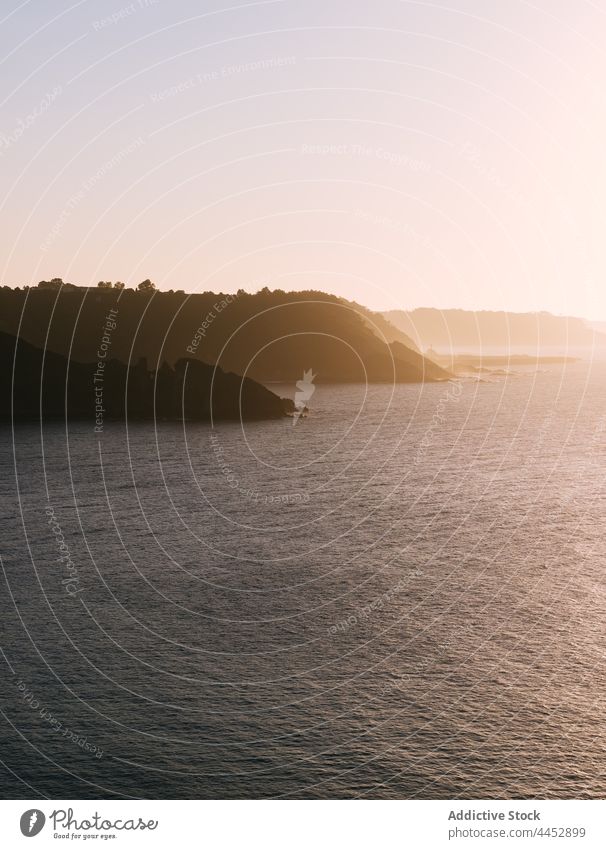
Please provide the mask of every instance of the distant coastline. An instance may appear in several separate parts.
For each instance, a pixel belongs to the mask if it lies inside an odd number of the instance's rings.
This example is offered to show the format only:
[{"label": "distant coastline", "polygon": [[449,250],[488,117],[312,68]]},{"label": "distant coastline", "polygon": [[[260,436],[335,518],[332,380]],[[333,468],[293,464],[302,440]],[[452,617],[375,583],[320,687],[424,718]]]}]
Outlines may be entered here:
[{"label": "distant coastline", "polygon": [[236,293],[208,292],[188,294],[182,291],[160,292],[149,279],[132,289],[121,284],[102,281],[95,287],[75,287],[58,278],[22,289],[0,288],[0,331],[18,337],[36,347],[83,364],[98,360],[99,339],[104,335],[108,315],[112,315],[111,356],[125,365],[145,359],[154,372],[165,364],[172,369],[181,358],[191,358],[262,383],[280,382],[294,385],[310,367],[321,383],[416,383],[449,379],[449,372],[418,351],[409,337],[383,318],[360,305],[320,291],[286,292],[265,287],[253,295],[240,289]]}]

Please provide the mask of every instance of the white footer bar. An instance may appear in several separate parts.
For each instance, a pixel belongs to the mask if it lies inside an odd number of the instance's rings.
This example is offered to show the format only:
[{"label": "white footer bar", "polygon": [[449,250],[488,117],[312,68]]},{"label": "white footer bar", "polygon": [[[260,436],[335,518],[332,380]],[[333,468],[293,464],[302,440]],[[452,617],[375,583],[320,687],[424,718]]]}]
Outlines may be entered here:
[{"label": "white footer bar", "polygon": [[238,849],[342,849],[371,849],[387,847],[482,849],[486,847],[545,847],[590,849],[606,847],[606,802],[602,801],[369,801],[85,801],[24,801],[0,801],[0,845],[5,849],[27,846],[74,845],[187,849],[191,847],[224,847]]}]

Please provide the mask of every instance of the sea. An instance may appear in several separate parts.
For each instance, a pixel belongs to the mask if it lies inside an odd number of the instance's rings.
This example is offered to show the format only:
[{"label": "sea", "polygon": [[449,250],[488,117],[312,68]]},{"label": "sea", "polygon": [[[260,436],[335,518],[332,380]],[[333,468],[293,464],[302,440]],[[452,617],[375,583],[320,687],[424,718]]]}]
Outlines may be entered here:
[{"label": "sea", "polygon": [[[309,798],[462,799],[606,797],[606,362],[585,361],[479,372],[451,382],[414,385],[322,384],[320,363],[309,362],[315,376],[306,415],[263,423],[105,423],[95,432],[94,423],[3,425],[0,431],[1,584],[0,601],[0,792],[4,798],[107,799]],[[270,387],[294,399],[296,385]]]}]

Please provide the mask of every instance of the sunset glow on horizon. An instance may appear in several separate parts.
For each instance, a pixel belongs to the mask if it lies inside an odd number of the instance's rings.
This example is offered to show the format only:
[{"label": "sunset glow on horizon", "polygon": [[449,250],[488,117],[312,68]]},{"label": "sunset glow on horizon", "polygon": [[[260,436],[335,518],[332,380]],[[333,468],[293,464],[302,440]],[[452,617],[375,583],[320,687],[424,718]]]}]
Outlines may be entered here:
[{"label": "sunset glow on horizon", "polygon": [[3,5],[2,54],[3,94],[0,105],[0,159],[5,175],[0,221],[2,228],[1,284],[20,287],[55,277],[84,286],[117,279],[131,286],[149,277],[162,289],[235,292],[239,288],[319,289],[383,310],[427,307],[555,312],[606,321],[606,254],[602,237],[606,183],[603,150],[606,11],[587,1],[491,4],[460,0],[448,7],[418,2],[300,4],[290,0],[201,7],[193,1],[137,0],[125,5],[57,0],[51,6],[13,0]]}]

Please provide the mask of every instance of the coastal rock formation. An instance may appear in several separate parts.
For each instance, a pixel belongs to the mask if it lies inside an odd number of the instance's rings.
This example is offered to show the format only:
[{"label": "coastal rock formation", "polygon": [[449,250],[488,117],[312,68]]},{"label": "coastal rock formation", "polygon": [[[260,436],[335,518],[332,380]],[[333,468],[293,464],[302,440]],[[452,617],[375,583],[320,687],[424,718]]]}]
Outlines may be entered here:
[{"label": "coastal rock formation", "polygon": [[117,359],[100,358],[94,363],[79,363],[47,350],[43,351],[11,335],[0,332],[0,418],[17,420],[85,419],[100,429],[107,420],[189,420],[196,421],[273,419],[293,413],[295,404],[290,400],[281,398],[253,380],[235,375],[194,359],[181,359],[172,367],[165,363],[155,371],[149,369],[144,357],[135,365],[128,366]]}]

